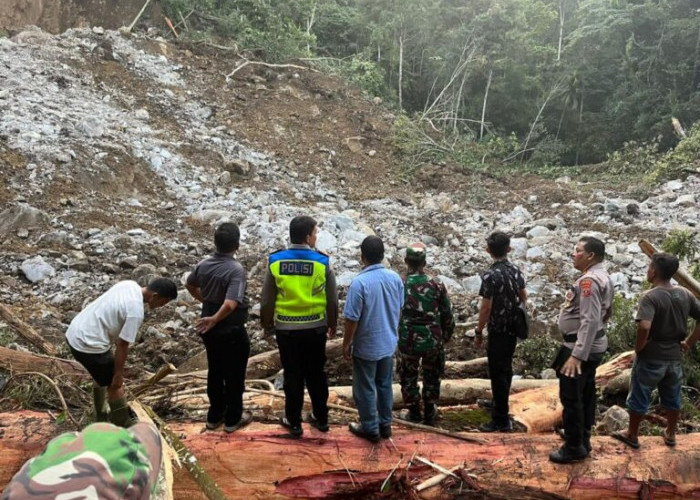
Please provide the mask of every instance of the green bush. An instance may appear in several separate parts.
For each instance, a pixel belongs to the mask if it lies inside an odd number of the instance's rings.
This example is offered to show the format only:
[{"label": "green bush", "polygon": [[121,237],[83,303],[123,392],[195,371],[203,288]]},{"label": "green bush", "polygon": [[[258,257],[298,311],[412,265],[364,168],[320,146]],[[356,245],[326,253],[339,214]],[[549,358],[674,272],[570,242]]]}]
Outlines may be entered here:
[{"label": "green bush", "polygon": [[690,230],[676,229],[670,231],[666,238],[661,245],[663,251],[671,253],[675,255],[681,260],[693,261],[698,250],[697,245],[694,240],[695,236],[694,232]]},{"label": "green bush", "polygon": [[550,368],[553,361],[560,346],[560,342],[548,335],[531,337],[521,342],[517,345],[515,356],[524,361],[525,366],[523,375],[530,375],[539,376],[543,369]]},{"label": "green bush", "polygon": [[369,60],[362,55],[356,55],[348,60],[344,60],[341,69],[342,75],[350,82],[358,87],[370,97],[386,97],[388,94],[385,84],[382,69],[374,62]]},{"label": "green bush", "polygon": [[606,331],[609,344],[607,358],[625,351],[633,350],[636,340],[636,326],[635,315],[637,303],[637,298],[626,298],[621,294],[615,294],[613,301],[613,313],[606,327]]},{"label": "green bush", "polygon": [[667,179],[671,179],[685,176],[687,173],[700,171],[700,122],[696,122],[692,127],[685,138],[681,140],[675,148],[667,152],[663,156],[655,165],[653,170],[649,176],[649,181],[658,182]]}]

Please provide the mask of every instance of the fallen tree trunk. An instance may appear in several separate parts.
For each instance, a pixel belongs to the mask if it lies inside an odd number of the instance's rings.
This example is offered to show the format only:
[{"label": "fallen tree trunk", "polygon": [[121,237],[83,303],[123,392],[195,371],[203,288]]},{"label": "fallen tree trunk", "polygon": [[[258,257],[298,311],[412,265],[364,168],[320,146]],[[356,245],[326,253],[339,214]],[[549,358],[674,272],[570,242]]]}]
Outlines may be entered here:
[{"label": "fallen tree trunk", "polygon": [[47,354],[53,356],[56,354],[56,349],[54,345],[47,341],[28,324],[23,321],[8,307],[3,304],[0,304],[0,316],[12,328],[23,337],[37,347]]},{"label": "fallen tree trunk", "polygon": [[[700,283],[684,270],[679,268],[673,277],[680,284],[692,292],[696,297],[700,298]],[[640,248],[650,259],[657,251],[651,243],[644,239],[639,242]]]},{"label": "fallen tree trunk", "polygon": [[[660,437],[640,437],[642,451],[634,450],[611,438],[595,436],[592,441],[594,458],[567,467],[550,463],[547,456],[560,442],[551,435],[505,434],[477,435],[489,440],[486,446],[464,442],[458,445],[449,437],[395,428],[393,438],[374,445],[354,436],[343,427],[333,426],[327,434],[304,425],[305,435],[300,439],[292,439],[280,426],[254,423],[230,435],[222,432],[201,432],[202,423],[169,423],[171,428],[197,457],[200,464],[228,498],[316,498],[336,496],[362,498],[379,494],[379,488],[403,456],[402,461],[388,482],[392,488],[399,487],[393,478],[401,477],[403,485],[419,498],[450,498],[450,490],[469,496],[469,483],[481,498],[567,498],[588,499],[611,498],[692,498],[700,495],[700,434],[679,435],[676,449],[665,446]],[[34,412],[0,413],[0,424],[5,432],[0,444],[0,488],[4,487],[27,459],[38,454],[56,431],[46,414]],[[417,494],[414,487],[434,474],[434,469],[414,461],[407,467],[412,457],[419,455],[444,468],[466,462],[472,482],[461,485],[453,478]],[[188,472],[179,468],[175,473],[174,498],[203,499],[203,495]],[[457,475],[465,477],[463,468]]]},{"label": "fallen tree trunk", "polygon": [[69,360],[13,350],[0,346],[0,368],[13,372],[21,373],[26,372],[41,372],[53,378],[60,376],[89,377],[88,373],[79,363]]},{"label": "fallen tree trunk", "polygon": [[[466,379],[462,380],[445,380],[441,381],[440,405],[449,405],[473,403],[480,398],[492,398],[490,380],[486,379]],[[543,380],[519,379],[513,381],[511,388],[512,393],[548,388],[558,386],[556,380]],[[349,404],[354,405],[351,386],[337,386],[329,388],[330,396],[328,400],[332,402],[345,401]],[[401,388],[399,384],[393,384],[394,408],[399,408],[404,406],[401,394]]]},{"label": "fallen tree trunk", "polygon": [[[511,395],[509,402],[510,412],[513,416],[514,420],[524,425],[528,431],[534,433],[551,431],[561,424],[562,418],[562,408],[559,398],[559,391],[558,380],[555,380],[556,384]],[[609,381],[630,367],[634,358],[634,353],[630,351],[621,354],[599,367],[596,372],[596,384],[598,388],[605,387]]]},{"label": "fallen tree trunk", "polygon": [[[246,379],[260,379],[269,377],[274,375],[282,369],[278,348],[252,356],[248,359]],[[177,368],[180,373],[188,373],[206,371],[207,366],[206,351],[201,352],[190,358]],[[326,349],[326,354],[327,358],[331,359],[338,356],[342,353],[342,339],[335,339],[327,342]]]},{"label": "fallen tree trunk", "polygon": [[488,361],[486,357],[482,357],[466,361],[447,361],[445,364],[445,373],[444,378],[447,379],[483,378],[488,378]]}]

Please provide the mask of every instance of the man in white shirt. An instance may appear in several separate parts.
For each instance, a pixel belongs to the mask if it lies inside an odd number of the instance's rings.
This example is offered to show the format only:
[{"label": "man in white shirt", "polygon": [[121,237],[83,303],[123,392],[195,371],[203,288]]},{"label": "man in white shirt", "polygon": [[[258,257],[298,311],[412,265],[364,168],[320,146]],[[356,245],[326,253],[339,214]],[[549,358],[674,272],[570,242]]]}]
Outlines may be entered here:
[{"label": "man in white shirt", "polygon": [[[147,287],[142,287],[134,281],[123,281],[118,283],[83,309],[72,321],[66,333],[66,338],[70,349],[75,359],[83,365],[94,380],[93,396],[95,407],[95,417],[97,421],[105,421],[109,419],[114,424],[127,427],[135,423],[130,413],[124,396],[123,379],[124,368],[130,344],[134,342],[139,328],[144,318],[144,303],[151,309],[159,308],[177,297],[177,287],[172,280],[165,278],[154,279]],[[111,349],[112,344],[116,346],[114,354]]]}]

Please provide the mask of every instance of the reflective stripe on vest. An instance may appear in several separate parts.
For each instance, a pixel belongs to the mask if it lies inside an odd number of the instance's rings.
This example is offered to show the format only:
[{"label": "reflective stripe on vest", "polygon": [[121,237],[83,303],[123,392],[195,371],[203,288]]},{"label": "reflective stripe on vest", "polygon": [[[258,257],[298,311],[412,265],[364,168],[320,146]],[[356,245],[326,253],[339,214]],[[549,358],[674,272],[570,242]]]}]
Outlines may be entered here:
[{"label": "reflective stripe on vest", "polygon": [[275,307],[275,318],[277,322],[299,324],[312,323],[324,320],[326,316],[326,275],[329,265],[329,257],[310,249],[288,249],[273,253],[269,259],[269,269],[276,282],[277,292]]}]

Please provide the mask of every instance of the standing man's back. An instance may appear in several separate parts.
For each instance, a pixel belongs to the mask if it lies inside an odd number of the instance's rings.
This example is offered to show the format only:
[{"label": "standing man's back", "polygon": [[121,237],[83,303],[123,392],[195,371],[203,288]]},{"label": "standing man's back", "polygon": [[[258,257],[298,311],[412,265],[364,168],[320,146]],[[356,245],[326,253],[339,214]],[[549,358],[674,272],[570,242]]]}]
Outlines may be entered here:
[{"label": "standing man's back", "polygon": [[310,423],[323,432],[328,431],[328,386],[325,368],[327,338],[334,336],[337,325],[337,294],[335,280],[328,256],[315,250],[318,228],[317,222],[311,216],[298,216],[291,220],[289,230],[291,244],[288,249],[281,250],[270,255],[262,293],[261,308],[261,322],[265,331],[275,330],[280,356],[284,371],[285,414],[281,419],[281,425],[288,429],[291,435],[298,437],[304,432],[301,426],[304,390],[305,384],[312,402],[312,412],[309,416]]},{"label": "standing man's back", "polygon": [[393,356],[397,346],[399,317],[404,298],[403,282],[396,272],[386,269],[381,263],[384,257],[384,248],[382,240],[375,236],[368,236],[361,244],[361,261],[364,267],[350,285],[344,312],[345,318],[344,357],[353,362],[353,397],[359,412],[360,424],[350,423],[350,432],[373,442],[379,441],[380,436],[387,438],[391,436],[393,397],[392,385],[393,377]]}]

